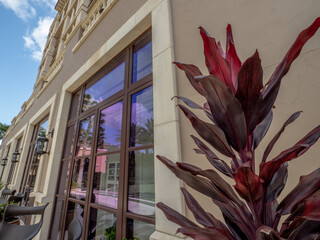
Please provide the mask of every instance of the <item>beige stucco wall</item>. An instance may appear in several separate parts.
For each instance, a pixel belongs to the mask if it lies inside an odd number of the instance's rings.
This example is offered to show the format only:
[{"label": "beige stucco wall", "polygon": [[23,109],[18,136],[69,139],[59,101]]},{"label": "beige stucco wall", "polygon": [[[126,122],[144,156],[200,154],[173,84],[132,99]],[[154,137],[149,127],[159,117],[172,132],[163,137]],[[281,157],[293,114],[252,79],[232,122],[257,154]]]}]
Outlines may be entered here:
[{"label": "beige stucco wall", "polygon": [[[201,103],[201,99],[191,87],[182,71],[176,71],[170,62],[177,61],[196,64],[205,72],[202,42],[197,27],[201,25],[213,36],[225,44],[225,29],[228,23],[232,24],[234,37],[239,56],[243,61],[258,49],[261,57],[266,81],[300,31],[310,25],[320,12],[320,6],[317,0],[311,1],[288,0],[280,1],[226,0],[118,0],[107,14],[79,48],[75,47],[79,39],[79,32],[75,33],[66,47],[62,68],[42,93],[37,97],[29,110],[4,139],[2,146],[12,143],[23,131],[25,144],[19,165],[18,176],[14,188],[19,186],[32,132],[32,125],[37,123],[34,116],[41,116],[43,108],[50,109],[50,119],[48,130],[55,129],[47,165],[49,172],[41,181],[44,194],[38,197],[39,203],[52,202],[63,144],[70,101],[72,92],[90,78],[96,72],[143,32],[152,27],[153,48],[155,139],[155,154],[165,155],[175,161],[182,160],[205,168],[210,167],[203,158],[197,156],[192,150],[195,146],[189,134],[195,134],[188,121],[175,108],[176,101],[169,100],[175,95],[186,96]],[[284,121],[295,111],[303,109],[304,113],[288,130],[272,153],[273,157],[284,148],[292,145],[308,131],[320,123],[320,112],[317,106],[320,98],[318,94],[320,84],[318,79],[320,75],[320,31],[307,44],[287,75],[284,79],[276,105],[274,122],[266,140],[259,146],[262,150]],[[181,183],[160,162],[155,159],[156,201],[162,201],[183,213],[185,209],[179,190]],[[320,152],[318,143],[299,160],[290,163],[287,191],[295,185],[299,175],[307,173],[320,165],[317,158]],[[168,221],[158,209],[156,215],[156,230],[151,239],[172,239],[177,226]],[[51,204],[46,211],[46,219],[39,239],[46,239],[52,208]],[[203,206],[207,207],[216,215],[220,216],[218,210],[212,206],[209,199],[196,194],[197,198]],[[192,216],[187,210],[187,216]],[[264,152],[259,151],[258,155]]]},{"label": "beige stucco wall", "polygon": [[[202,41],[197,27],[202,26],[225,47],[225,30],[228,23],[232,25],[235,44],[240,58],[242,62],[249,57],[258,49],[264,72],[264,82],[266,82],[300,32],[311,24],[320,14],[320,6],[317,0],[307,0],[263,1],[245,0],[238,1],[230,0],[203,0],[199,1],[187,0],[172,0],[175,59],[182,62],[195,64],[200,67],[203,73],[207,73],[204,61]],[[301,55],[293,64],[288,74],[284,77],[274,111],[274,121],[265,140],[260,145],[257,155],[258,160],[270,140],[289,116],[297,110],[304,110],[299,119],[287,129],[272,152],[270,157],[274,157],[283,150],[292,146],[309,131],[320,124],[319,94],[320,86],[320,32],[319,30],[303,49]],[[299,176],[309,173],[314,169],[320,167],[319,155],[320,151],[320,143],[317,143],[302,157],[289,163],[289,177],[284,193],[293,188],[297,183]],[[189,135],[196,132],[190,128],[190,123],[180,111],[180,127],[182,160],[205,168],[210,166],[204,158],[195,154],[193,150],[195,144]],[[196,94],[182,71],[177,70],[178,94],[194,100],[203,104],[203,99]],[[216,216],[220,216],[218,209],[213,208],[210,200],[196,193],[197,198],[203,206],[212,210]]]}]

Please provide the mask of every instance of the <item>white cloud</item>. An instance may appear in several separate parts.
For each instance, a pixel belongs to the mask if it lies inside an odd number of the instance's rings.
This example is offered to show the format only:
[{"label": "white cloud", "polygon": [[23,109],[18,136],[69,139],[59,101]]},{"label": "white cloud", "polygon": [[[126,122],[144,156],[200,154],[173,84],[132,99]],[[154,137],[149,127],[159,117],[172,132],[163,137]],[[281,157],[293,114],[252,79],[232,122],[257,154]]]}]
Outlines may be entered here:
[{"label": "white cloud", "polygon": [[20,18],[25,21],[30,18],[34,17],[36,15],[36,11],[35,8],[32,7],[27,0],[0,0],[0,3],[4,5],[7,8],[13,10],[16,15]]},{"label": "white cloud", "polygon": [[31,49],[33,49],[35,47],[35,43],[33,39],[29,36],[23,36],[23,38],[25,41],[25,47]]},{"label": "white cloud", "polygon": [[45,18],[40,18],[38,22],[36,27],[30,32],[32,33],[27,33],[25,37],[24,35],[23,38],[25,42],[25,47],[31,51],[32,53],[31,55],[34,60],[40,61],[42,56],[42,53],[44,49],[49,31],[51,25],[54,19],[55,18],[47,17],[43,17]]},{"label": "white cloud", "polygon": [[57,0],[31,0],[32,3],[39,6],[46,6],[53,10],[54,10],[54,8],[57,2]]}]

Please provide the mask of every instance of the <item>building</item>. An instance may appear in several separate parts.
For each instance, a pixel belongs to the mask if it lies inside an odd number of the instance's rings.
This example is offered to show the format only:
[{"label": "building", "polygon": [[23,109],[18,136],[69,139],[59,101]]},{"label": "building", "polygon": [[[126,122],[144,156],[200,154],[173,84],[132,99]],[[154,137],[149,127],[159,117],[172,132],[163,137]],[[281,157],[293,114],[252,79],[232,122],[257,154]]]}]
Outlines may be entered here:
[{"label": "building", "polygon": [[[205,71],[202,42],[197,27],[201,25],[217,39],[225,40],[225,26],[231,22],[239,56],[243,61],[259,49],[265,76],[270,75],[300,31],[310,25],[320,12],[320,6],[317,1],[304,1],[294,0],[257,2],[250,0],[236,1],[226,0],[60,0],[56,4],[57,15],[50,30],[32,95],[22,106],[20,112],[14,119],[3,140],[1,159],[8,158],[6,165],[0,167],[1,180],[8,183],[8,188],[22,192],[29,190],[29,205],[40,205],[50,202],[46,210],[44,223],[37,239],[62,239],[66,234],[68,224],[76,216],[83,225],[83,239],[104,239],[98,237],[116,233],[118,238],[159,239],[184,239],[182,235],[175,234],[177,226],[169,222],[154,203],[161,201],[192,218],[191,213],[187,211],[180,190],[181,182],[154,158],[158,153],[176,161],[193,162],[199,157],[193,151],[194,145],[189,135],[193,133],[189,123],[176,108],[177,100],[170,100],[175,95],[187,96],[198,102],[202,101],[190,86],[183,72],[177,70],[171,63],[177,61],[196,64]],[[281,139],[280,144],[274,151],[278,152],[292,144],[320,122],[320,113],[318,108],[320,84],[320,31],[307,44],[283,81],[269,140],[293,111],[304,110],[303,116],[295,125],[294,131]],[[305,175],[318,166],[319,147],[314,146],[312,150],[291,166],[289,171],[298,173],[290,175],[288,187],[292,189],[300,175]],[[36,144],[39,136],[48,139],[46,152],[37,152]],[[198,201],[219,216],[217,209],[209,206],[209,200],[197,195]],[[11,162],[13,153],[19,153],[19,161]],[[202,167],[210,167],[204,160],[197,159]]]}]

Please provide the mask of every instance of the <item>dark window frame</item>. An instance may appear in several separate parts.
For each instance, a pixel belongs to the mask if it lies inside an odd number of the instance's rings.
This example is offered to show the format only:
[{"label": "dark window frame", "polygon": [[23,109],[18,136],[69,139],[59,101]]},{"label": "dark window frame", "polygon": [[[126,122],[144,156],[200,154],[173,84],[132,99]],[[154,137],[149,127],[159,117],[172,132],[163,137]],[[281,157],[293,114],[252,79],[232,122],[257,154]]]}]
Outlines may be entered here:
[{"label": "dark window frame", "polygon": [[[73,92],[66,130],[73,125],[76,125],[71,156],[67,158],[62,158],[60,162],[59,173],[56,184],[56,193],[54,199],[50,224],[52,230],[53,224],[53,219],[55,215],[55,207],[57,200],[62,200],[63,204],[61,216],[60,228],[61,232],[59,237],[63,239],[65,231],[67,209],[69,201],[84,205],[83,225],[83,232],[82,239],[87,239],[87,235],[89,231],[90,209],[93,208],[116,214],[117,218],[117,238],[122,238],[126,237],[127,231],[127,219],[129,218],[151,224],[155,224],[155,218],[135,214],[127,211],[128,197],[128,174],[129,152],[142,149],[153,148],[155,144],[133,147],[129,146],[130,131],[131,113],[131,96],[140,91],[153,85],[153,74],[150,74],[132,84],[132,65],[133,47],[137,51],[147,43],[151,42],[151,31],[149,30],[132,43],[123,51],[96,73],[85,83]],[[119,181],[118,209],[115,209],[91,202],[93,189],[93,185],[96,157],[116,153],[120,153],[120,177]],[[97,152],[97,142],[100,114],[102,110],[120,101],[123,101],[123,106],[121,140],[121,150],[110,152]],[[123,89],[108,98],[103,100],[87,110],[83,111],[83,100],[85,90],[97,82],[105,75],[121,64],[123,59],[125,62],[125,77]],[[84,201],[70,197],[70,190],[75,160],[90,157],[88,172],[87,197]],[[94,114],[94,121],[93,138],[91,146],[91,154],[86,156],[76,156],[77,136],[79,135],[80,121]],[[69,161],[69,173],[66,181],[67,189],[63,194],[59,194],[60,175],[64,161]],[[72,111],[72,104],[73,96],[80,92],[80,96],[76,111],[78,111],[73,118],[69,119]],[[48,236],[50,240],[51,232],[48,231]],[[65,136],[64,147],[67,140]],[[63,153],[67,150],[63,149]]]},{"label": "dark window frame", "polygon": [[[17,164],[17,162],[12,162],[11,160],[11,164],[8,177],[7,179],[7,183],[10,184],[12,184],[13,177],[15,170],[15,168]],[[23,136],[21,136],[17,139],[15,149],[15,152],[20,152],[21,144],[22,144],[22,140]]]},{"label": "dark window frame", "polygon": [[40,161],[40,155],[36,154],[35,151],[36,143],[40,129],[41,125],[46,122],[49,118],[49,114],[48,114],[43,118],[35,125],[34,126],[31,141],[30,141],[28,153],[26,162],[24,166],[24,170],[22,180],[21,178],[20,191],[24,193],[27,192],[27,198],[26,196],[27,201],[29,201],[28,197],[29,193],[33,191],[35,186],[31,187],[30,188],[30,183],[32,182],[29,181],[31,174],[30,176],[30,171],[33,167],[35,170],[35,181],[36,181],[38,174],[38,169]]}]

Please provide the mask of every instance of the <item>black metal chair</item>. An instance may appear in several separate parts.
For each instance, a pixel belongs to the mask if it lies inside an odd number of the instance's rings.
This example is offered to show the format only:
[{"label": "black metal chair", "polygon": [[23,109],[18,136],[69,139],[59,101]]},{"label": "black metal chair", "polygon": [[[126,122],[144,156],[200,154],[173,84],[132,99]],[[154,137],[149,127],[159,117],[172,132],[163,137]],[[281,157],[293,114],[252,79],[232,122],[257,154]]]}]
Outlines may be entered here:
[{"label": "black metal chair", "polygon": [[[29,240],[35,237],[41,228],[42,227],[44,211],[48,205],[48,202],[46,205],[35,207],[24,207],[9,205],[6,207],[2,221],[0,223],[0,240],[6,240],[10,239],[17,240]],[[38,223],[31,225],[18,225],[10,224],[6,221],[10,218],[15,217],[22,215],[41,215],[40,221]]]},{"label": "black metal chair", "polygon": [[13,202],[14,203],[18,203],[22,201],[23,200],[23,196],[20,196],[16,195],[18,196],[11,195],[10,197],[9,195],[8,202],[9,203]]},{"label": "black metal chair", "polygon": [[14,195],[16,191],[17,190],[13,190],[5,189],[2,191],[2,193],[1,197],[5,199],[9,196]]},{"label": "black metal chair", "polygon": [[81,237],[82,231],[82,227],[80,221],[75,217],[70,223],[68,227],[68,240],[79,240]]}]

